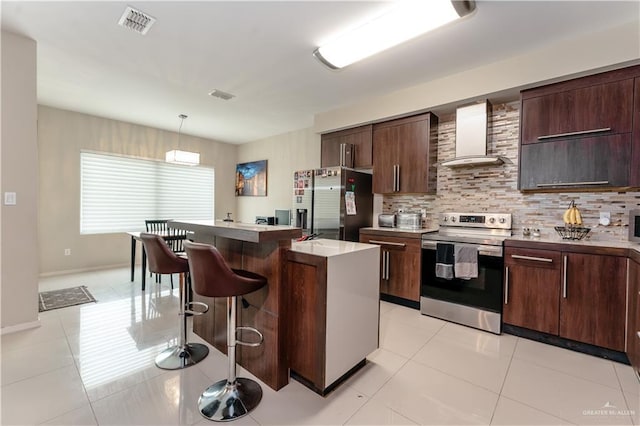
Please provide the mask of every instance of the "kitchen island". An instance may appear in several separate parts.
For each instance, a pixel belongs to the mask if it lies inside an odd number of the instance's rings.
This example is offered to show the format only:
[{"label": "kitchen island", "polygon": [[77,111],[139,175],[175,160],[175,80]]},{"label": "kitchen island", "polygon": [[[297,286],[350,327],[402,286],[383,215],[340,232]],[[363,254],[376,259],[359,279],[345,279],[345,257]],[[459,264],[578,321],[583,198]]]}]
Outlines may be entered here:
[{"label": "kitchen island", "polygon": [[291,376],[321,395],[325,395],[365,364],[366,357],[378,347],[379,323],[379,269],[380,247],[376,245],[334,240],[321,239],[294,243],[287,254],[286,277],[284,284],[284,296],[288,321],[287,337],[288,357]]},{"label": "kitchen island", "polygon": [[[276,390],[288,384],[288,367],[286,357],[285,327],[287,322],[282,294],[287,250],[291,247],[291,240],[302,236],[302,229],[294,227],[246,224],[220,221],[183,221],[177,220],[168,222],[170,227],[193,233],[191,238],[197,242],[215,245],[230,266],[235,269],[244,269],[265,276],[269,283],[262,289],[244,296],[239,308],[237,325],[255,327],[264,335],[264,343],[257,347],[237,346],[237,362],[270,387]],[[205,315],[193,317],[193,332],[226,354],[226,298],[210,298],[194,295],[194,300],[203,302],[209,305],[210,309]],[[238,333],[238,338],[251,338]]]}]

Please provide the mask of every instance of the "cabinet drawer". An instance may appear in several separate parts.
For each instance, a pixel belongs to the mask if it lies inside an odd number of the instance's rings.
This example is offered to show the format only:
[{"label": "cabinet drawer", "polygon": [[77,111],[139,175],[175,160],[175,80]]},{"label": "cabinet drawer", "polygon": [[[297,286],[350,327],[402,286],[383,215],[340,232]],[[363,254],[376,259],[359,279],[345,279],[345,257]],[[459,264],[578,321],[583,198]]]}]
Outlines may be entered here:
[{"label": "cabinet drawer", "polygon": [[556,138],[582,134],[588,136],[599,133],[608,134],[630,133],[632,129],[633,89],[633,78],[569,90],[563,90],[559,87],[558,92],[536,97],[529,97],[522,101],[521,122],[521,144],[538,143]]},{"label": "cabinet drawer", "polygon": [[529,249],[521,249],[505,248],[505,265],[512,266],[518,265],[535,267],[537,268],[560,269],[562,265],[561,252],[545,250]]},{"label": "cabinet drawer", "polygon": [[586,138],[578,140],[568,139],[542,143],[521,145],[520,176],[519,184],[521,190],[538,190],[584,188],[595,189],[599,188],[622,187],[629,185],[631,149],[631,133],[627,134]]}]

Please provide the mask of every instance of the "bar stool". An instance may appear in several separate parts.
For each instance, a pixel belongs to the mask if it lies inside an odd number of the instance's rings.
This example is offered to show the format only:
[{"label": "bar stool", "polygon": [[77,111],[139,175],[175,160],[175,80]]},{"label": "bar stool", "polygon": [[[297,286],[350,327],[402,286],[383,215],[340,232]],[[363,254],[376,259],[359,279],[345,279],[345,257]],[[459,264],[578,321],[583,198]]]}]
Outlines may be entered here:
[{"label": "bar stool", "polygon": [[[180,307],[179,311],[180,323],[178,344],[166,349],[156,357],[155,363],[159,368],[170,370],[186,368],[199,362],[207,356],[209,352],[208,346],[197,343],[187,343],[186,339],[187,331],[187,315],[202,315],[208,311],[208,306],[202,302],[190,302],[189,278],[183,279],[189,271],[189,265],[187,259],[177,256],[165,242],[162,236],[155,234],[141,233],[140,238],[144,245],[149,265],[149,269],[152,273],[163,274],[180,273]],[[202,307],[203,311],[194,311],[190,309],[195,305]]]},{"label": "bar stool", "polygon": [[[201,395],[198,401],[198,406],[201,414],[209,420],[220,421],[230,421],[244,416],[257,407],[262,397],[262,389],[258,383],[248,378],[237,378],[236,373],[236,344],[255,347],[261,345],[264,339],[262,333],[252,327],[236,327],[237,297],[258,290],[267,284],[267,278],[248,271],[231,269],[217,249],[211,245],[195,243],[185,241],[184,245],[186,250],[194,292],[199,295],[209,297],[227,297],[227,335],[228,377],[208,387]],[[244,330],[254,332],[259,336],[259,342],[251,343],[241,341],[236,338],[236,330]]]}]

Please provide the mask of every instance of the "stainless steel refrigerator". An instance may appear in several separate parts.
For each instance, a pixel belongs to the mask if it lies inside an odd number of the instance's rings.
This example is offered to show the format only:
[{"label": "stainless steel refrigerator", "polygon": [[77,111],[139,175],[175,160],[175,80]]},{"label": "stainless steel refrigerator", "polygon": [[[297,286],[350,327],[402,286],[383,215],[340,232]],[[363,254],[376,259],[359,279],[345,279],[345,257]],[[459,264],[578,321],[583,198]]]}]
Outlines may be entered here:
[{"label": "stainless steel refrigerator", "polygon": [[293,199],[293,225],[303,228],[303,234],[316,234],[320,238],[336,239],[350,241],[359,241],[359,228],[372,226],[373,205],[372,174],[341,167],[331,167],[311,170],[303,170],[294,172]]}]

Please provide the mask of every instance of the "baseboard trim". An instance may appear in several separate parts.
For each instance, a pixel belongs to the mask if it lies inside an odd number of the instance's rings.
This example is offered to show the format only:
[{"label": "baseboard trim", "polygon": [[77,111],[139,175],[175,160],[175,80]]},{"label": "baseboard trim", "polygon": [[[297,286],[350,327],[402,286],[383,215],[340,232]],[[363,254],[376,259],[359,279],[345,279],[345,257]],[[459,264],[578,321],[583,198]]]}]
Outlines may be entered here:
[{"label": "baseboard trim", "polygon": [[38,320],[19,324],[0,328],[0,335],[10,334],[13,333],[30,329],[40,327],[41,323],[39,318]]},{"label": "baseboard trim", "polygon": [[44,278],[71,274],[89,272],[93,272],[103,270],[130,267],[130,263],[121,263],[123,264],[118,264],[98,266],[94,267],[74,269],[64,270],[59,271],[47,272],[39,274],[39,278]]},{"label": "baseboard trim", "polygon": [[508,324],[503,324],[502,332],[532,340],[590,355],[610,360],[624,364],[630,365],[629,360],[625,353],[585,343],[579,342],[548,334]]},{"label": "baseboard trim", "polygon": [[391,303],[411,308],[413,309],[420,310],[420,302],[407,299],[383,293],[380,293],[380,300]]}]

